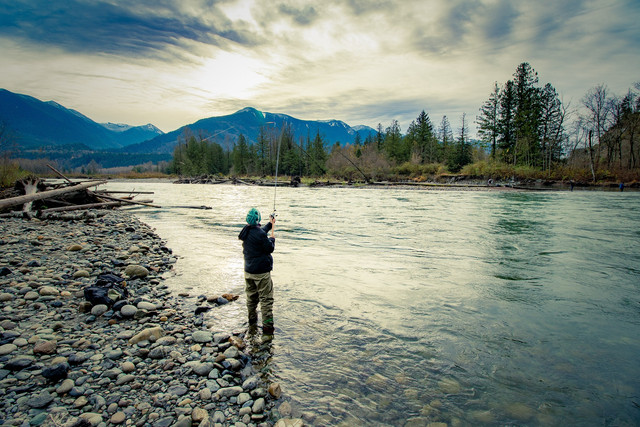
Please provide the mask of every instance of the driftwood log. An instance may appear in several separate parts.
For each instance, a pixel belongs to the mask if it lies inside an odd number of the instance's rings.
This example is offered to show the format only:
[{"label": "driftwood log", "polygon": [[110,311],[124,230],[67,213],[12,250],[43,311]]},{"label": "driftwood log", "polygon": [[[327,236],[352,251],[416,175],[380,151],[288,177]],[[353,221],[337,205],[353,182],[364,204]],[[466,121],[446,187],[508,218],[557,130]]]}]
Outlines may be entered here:
[{"label": "driftwood log", "polygon": [[38,200],[48,199],[54,197],[64,194],[86,189],[106,183],[108,181],[92,181],[57,189],[40,192],[4,199],[0,199],[0,210],[10,207],[21,205]]}]

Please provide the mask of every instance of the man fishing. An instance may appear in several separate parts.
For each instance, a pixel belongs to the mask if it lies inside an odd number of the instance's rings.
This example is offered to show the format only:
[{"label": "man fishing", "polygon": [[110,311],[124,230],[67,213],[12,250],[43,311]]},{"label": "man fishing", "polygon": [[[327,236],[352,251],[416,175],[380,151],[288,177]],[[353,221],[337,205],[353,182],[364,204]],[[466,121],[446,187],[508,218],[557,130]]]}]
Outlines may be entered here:
[{"label": "man fishing", "polygon": [[[263,328],[263,334],[270,335],[274,334],[273,307],[273,284],[270,273],[273,267],[273,259],[271,255],[275,248],[275,235],[274,231],[275,221],[275,215],[270,215],[270,220],[264,227],[260,227],[261,213],[255,208],[251,208],[246,217],[246,224],[237,237],[243,242],[244,267],[249,327],[256,327],[258,322],[257,308],[259,303],[261,308]],[[271,236],[266,235],[271,230]]]}]

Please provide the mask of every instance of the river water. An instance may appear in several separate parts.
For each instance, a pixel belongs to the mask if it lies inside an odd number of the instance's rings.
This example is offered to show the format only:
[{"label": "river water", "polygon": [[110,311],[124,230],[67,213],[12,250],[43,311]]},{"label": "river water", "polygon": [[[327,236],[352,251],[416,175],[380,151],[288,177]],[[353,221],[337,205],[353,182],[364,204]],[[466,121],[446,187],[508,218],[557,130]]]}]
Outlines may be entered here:
[{"label": "river water", "polygon": [[[245,321],[241,243],[237,238],[249,208],[256,205],[266,218],[276,201],[278,216],[274,265],[276,335],[260,348],[258,369],[271,380],[279,382],[295,416],[303,416],[314,425],[412,426],[438,422],[456,425],[640,425],[640,192],[593,192],[455,191],[353,188],[276,188],[224,185],[187,185],[130,181],[109,183],[109,189],[154,191],[153,202],[164,207],[137,209],[135,214],[154,228],[180,258],[166,282],[172,289],[193,295],[233,293],[243,296],[238,301],[208,312],[206,321],[221,330],[241,329]],[[188,209],[184,206],[211,206],[211,210]]]}]

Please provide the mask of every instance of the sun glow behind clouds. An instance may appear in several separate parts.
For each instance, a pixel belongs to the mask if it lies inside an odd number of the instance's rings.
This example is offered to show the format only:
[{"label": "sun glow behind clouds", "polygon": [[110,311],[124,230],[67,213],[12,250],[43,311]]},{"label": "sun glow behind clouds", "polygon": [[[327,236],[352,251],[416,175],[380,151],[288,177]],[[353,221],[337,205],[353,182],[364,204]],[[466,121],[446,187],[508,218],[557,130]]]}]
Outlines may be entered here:
[{"label": "sun glow behind clouds", "polygon": [[232,98],[249,98],[253,96],[259,86],[268,80],[268,71],[263,62],[245,55],[235,52],[225,52],[221,51],[214,57],[206,59],[201,65],[196,67],[185,76],[185,83],[202,91],[203,96]]}]

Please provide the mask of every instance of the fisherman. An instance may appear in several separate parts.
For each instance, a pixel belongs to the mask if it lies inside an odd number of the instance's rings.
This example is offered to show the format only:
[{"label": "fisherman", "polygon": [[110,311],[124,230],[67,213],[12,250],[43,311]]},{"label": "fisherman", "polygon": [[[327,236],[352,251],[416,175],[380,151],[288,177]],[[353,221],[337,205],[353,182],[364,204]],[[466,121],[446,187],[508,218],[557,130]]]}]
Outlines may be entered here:
[{"label": "fisherman", "polygon": [[[258,319],[257,308],[259,303],[262,315],[263,334],[270,335],[274,334],[273,307],[273,284],[270,273],[273,267],[273,259],[271,254],[275,248],[275,236],[274,231],[275,215],[270,215],[270,221],[262,228],[260,224],[262,214],[255,208],[251,208],[246,217],[246,224],[239,234],[239,239],[243,241],[243,247],[245,279],[249,327],[256,328]],[[266,235],[271,230],[271,236]]]}]

